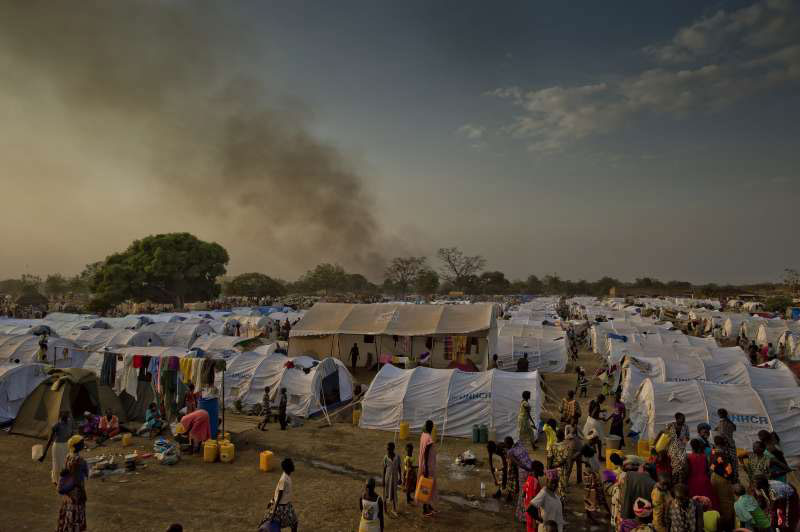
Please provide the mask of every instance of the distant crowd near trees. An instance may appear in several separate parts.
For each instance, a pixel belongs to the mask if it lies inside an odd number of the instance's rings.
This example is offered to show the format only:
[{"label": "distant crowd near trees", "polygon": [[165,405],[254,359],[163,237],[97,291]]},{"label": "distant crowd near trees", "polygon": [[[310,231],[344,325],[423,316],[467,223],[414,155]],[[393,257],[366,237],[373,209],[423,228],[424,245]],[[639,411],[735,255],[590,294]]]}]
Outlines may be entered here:
[{"label": "distant crowd near trees", "polygon": [[151,235],[135,241],[124,251],[110,255],[103,261],[87,265],[81,274],[69,278],[57,273],[42,277],[29,275],[0,281],[0,292],[15,298],[45,296],[57,300],[69,295],[90,297],[93,310],[101,310],[129,300],[169,303],[182,307],[185,302],[210,300],[222,295],[256,298],[279,297],[289,294],[349,294],[406,296],[413,294],[428,296],[458,292],[468,295],[549,294],[606,296],[613,287],[621,294],[678,296],[692,294],[696,297],[732,297],[744,293],[800,295],[800,276],[796,270],[786,270],[783,282],[741,286],[709,284],[699,285],[677,280],[664,282],[650,277],[638,278],[628,283],[607,275],[595,281],[563,279],[555,274],[510,280],[503,272],[486,268],[487,260],[479,255],[468,255],[455,246],[437,250],[434,266],[423,256],[396,257],[390,260],[384,271],[382,283],[376,284],[359,273],[348,272],[338,264],[322,263],[307,271],[292,283],[260,272],[245,273],[229,278],[224,277],[229,259],[227,251],[217,243],[205,242],[188,233]]}]

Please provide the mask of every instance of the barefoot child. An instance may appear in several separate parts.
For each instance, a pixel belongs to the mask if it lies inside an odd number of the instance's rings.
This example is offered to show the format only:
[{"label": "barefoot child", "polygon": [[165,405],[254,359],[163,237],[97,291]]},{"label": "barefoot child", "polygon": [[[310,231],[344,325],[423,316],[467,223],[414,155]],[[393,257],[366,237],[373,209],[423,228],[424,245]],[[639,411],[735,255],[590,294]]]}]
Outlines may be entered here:
[{"label": "barefoot child", "polygon": [[[383,461],[383,474],[384,504],[387,512],[395,518],[397,515],[397,486],[401,484],[402,472],[400,457],[395,454],[395,443],[390,441],[387,445],[387,453]],[[391,511],[389,509],[390,502],[392,506]]]},{"label": "barefoot child", "polygon": [[413,504],[417,481],[416,466],[413,457],[413,444],[409,443],[406,446],[406,455],[403,460],[403,477],[406,494],[406,499],[408,504]]}]

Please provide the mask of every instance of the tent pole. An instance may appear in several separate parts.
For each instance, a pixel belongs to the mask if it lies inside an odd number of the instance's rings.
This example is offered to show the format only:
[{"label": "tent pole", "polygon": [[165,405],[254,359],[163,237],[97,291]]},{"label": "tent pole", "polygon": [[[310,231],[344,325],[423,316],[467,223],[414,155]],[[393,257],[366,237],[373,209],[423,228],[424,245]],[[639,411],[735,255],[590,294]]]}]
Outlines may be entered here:
[{"label": "tent pole", "polygon": [[225,434],[225,402],[224,398],[225,382],[225,378],[224,378],[226,369],[222,371],[222,388],[221,392],[222,416],[222,425],[223,439]]}]

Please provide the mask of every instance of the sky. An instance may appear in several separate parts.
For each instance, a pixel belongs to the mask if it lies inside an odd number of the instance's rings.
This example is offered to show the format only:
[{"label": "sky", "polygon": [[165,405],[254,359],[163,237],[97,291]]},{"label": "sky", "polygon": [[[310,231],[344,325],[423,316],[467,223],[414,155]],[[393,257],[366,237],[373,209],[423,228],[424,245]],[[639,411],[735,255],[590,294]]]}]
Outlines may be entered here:
[{"label": "sky", "polygon": [[457,246],[513,278],[551,274],[573,279],[649,277],[720,283],[779,281],[785,268],[800,268],[800,249],[795,238],[800,189],[800,2],[791,0],[631,2],[437,1],[160,1],[53,3],[36,1],[0,4],[0,69],[7,73],[0,87],[1,278],[23,274],[73,273],[148,234],[182,231],[225,245],[231,256],[229,273],[257,271],[292,280],[319,262],[336,262],[378,281],[385,261],[400,255],[435,255],[436,248]]}]

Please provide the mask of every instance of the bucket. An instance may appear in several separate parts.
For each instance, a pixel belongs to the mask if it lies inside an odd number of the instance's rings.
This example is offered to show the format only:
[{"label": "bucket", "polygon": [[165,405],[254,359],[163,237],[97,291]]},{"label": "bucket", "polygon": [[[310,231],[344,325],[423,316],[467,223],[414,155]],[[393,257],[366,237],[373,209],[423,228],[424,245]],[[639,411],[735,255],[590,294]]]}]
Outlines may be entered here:
[{"label": "bucket", "polygon": [[404,440],[408,439],[410,428],[409,423],[406,421],[401,421],[400,425],[399,426],[399,438],[400,440]]},{"label": "bucket", "polygon": [[614,435],[608,435],[605,439],[605,444],[608,449],[620,449],[621,445],[621,437]]},{"label": "bucket", "polygon": [[227,441],[223,441],[219,446],[219,455],[221,463],[230,463],[234,460],[235,454],[235,445]]},{"label": "bucket", "polygon": [[358,426],[360,421],[361,414],[361,410],[357,409],[353,409],[352,416],[352,420],[353,426]]},{"label": "bucket", "polygon": [[209,416],[210,430],[212,439],[216,439],[218,429],[219,407],[218,398],[214,397],[215,398],[201,398],[198,402],[198,408],[206,411]]},{"label": "bucket", "polygon": [[267,472],[271,470],[274,465],[274,454],[270,451],[264,451],[259,454],[259,470],[263,472]]},{"label": "bucket", "polygon": [[207,440],[203,446],[203,461],[207,463],[212,463],[217,460],[218,450],[217,440]]},{"label": "bucket", "polygon": [[625,453],[623,450],[606,448],[605,453],[606,451],[606,469],[611,469],[615,466],[610,462],[610,457],[614,454],[621,456],[624,461]]},{"label": "bucket", "polygon": [[126,447],[131,445],[132,441],[132,437],[131,433],[123,433],[121,439],[123,447]]},{"label": "bucket", "polygon": [[472,442],[475,443],[480,443],[480,428],[477,424],[472,426]]},{"label": "bucket", "polygon": [[488,429],[487,425],[483,424],[485,425],[481,425],[479,429],[480,433],[480,443],[484,443],[484,444],[488,442]]},{"label": "bucket", "polygon": [[224,431],[224,440],[230,441],[231,439],[231,433],[226,431],[225,433]]},{"label": "bucket", "polygon": [[641,457],[646,459],[650,457],[650,451],[653,443],[649,440],[640,439],[637,444],[637,454]]}]

